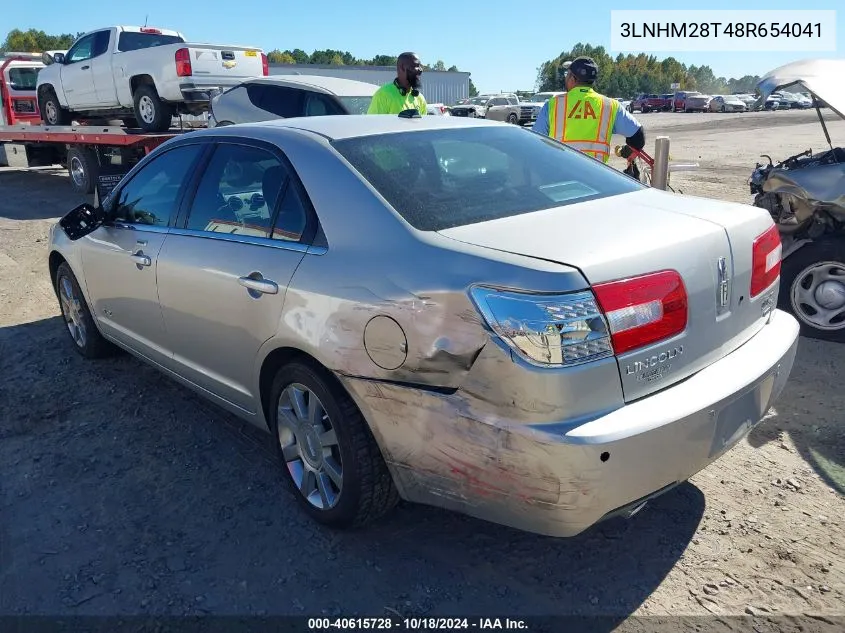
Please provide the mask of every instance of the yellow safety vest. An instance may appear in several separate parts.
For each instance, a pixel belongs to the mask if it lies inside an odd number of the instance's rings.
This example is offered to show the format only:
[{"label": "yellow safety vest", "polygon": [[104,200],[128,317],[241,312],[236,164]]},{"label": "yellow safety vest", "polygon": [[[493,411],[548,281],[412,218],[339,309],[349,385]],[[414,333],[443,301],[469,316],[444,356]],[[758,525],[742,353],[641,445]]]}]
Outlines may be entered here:
[{"label": "yellow safety vest", "polygon": [[612,132],[619,106],[619,101],[601,95],[589,87],[576,87],[565,94],[552,97],[549,102],[549,126],[550,136],[588,155],[607,163],[610,157]]}]

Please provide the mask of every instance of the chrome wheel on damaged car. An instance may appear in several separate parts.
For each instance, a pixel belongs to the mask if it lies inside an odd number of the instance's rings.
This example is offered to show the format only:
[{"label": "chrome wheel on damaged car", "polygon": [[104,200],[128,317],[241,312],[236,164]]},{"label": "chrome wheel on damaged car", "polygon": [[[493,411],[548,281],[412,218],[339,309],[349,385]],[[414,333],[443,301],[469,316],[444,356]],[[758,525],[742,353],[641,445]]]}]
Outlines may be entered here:
[{"label": "chrome wheel on damaged car", "polygon": [[320,399],[313,391],[298,383],[292,383],[285,388],[280,397],[277,410],[278,438],[288,472],[301,493],[310,504],[320,509],[328,509],[335,506],[342,491],[343,481],[342,457],[340,453],[337,436],[330,419]]},{"label": "chrome wheel on damaged car", "polygon": [[285,477],[300,503],[311,516],[322,523],[336,527],[356,527],[372,522],[393,508],[398,501],[398,494],[378,446],[365,420],[341,385],[334,379],[308,362],[295,361],[280,368],[273,385],[270,418]]}]

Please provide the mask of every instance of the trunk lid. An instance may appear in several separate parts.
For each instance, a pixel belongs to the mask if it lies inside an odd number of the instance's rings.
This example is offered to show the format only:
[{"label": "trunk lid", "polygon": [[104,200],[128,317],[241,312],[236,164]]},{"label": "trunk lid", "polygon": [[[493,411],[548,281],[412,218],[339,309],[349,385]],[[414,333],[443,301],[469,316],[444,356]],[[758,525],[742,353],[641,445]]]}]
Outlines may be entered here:
[{"label": "trunk lid", "polygon": [[[669,269],[677,270],[683,278],[689,302],[688,324],[683,334],[617,356],[625,399],[629,402],[664,388],[695,373],[742,345],[764,325],[766,314],[776,302],[776,291],[767,290],[752,300],[749,295],[752,265],[752,242],[772,224],[767,213],[754,207],[648,189],[627,194],[440,231],[440,235],[463,242],[506,252],[522,254],[578,268],[591,284]],[[727,281],[727,300],[722,306],[722,282]]]}]

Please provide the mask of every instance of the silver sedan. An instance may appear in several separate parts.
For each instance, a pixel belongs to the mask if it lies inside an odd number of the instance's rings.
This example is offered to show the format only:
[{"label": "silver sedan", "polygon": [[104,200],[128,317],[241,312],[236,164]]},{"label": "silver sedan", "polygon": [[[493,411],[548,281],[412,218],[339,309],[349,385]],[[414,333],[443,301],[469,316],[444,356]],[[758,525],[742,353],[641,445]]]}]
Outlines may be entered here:
[{"label": "silver sedan", "polygon": [[170,139],[136,165],[99,207],[82,204],[50,230],[49,269],[73,345],[86,358],[127,350],[208,399],[273,435],[292,493],[315,520],[337,526],[362,525],[388,512],[401,497],[546,535],[571,536],[610,516],[629,515],[719,458],[761,420],[788,380],[796,350],[799,324],[777,308],[781,242],[766,210],[674,194],[645,187],[618,171],[546,137],[507,124],[455,117],[417,117],[405,115],[308,117],[203,130]]}]

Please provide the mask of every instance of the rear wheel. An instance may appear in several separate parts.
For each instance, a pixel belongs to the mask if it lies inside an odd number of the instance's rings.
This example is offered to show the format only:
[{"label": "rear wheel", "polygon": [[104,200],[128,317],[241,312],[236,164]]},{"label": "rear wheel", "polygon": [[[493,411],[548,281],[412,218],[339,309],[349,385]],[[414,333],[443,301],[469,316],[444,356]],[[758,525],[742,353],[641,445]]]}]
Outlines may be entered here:
[{"label": "rear wheel", "polygon": [[153,85],[143,84],[136,89],[134,95],[134,109],[135,117],[144,131],[157,133],[169,131],[172,118],[172,109],[162,101]]},{"label": "rear wheel", "polygon": [[85,147],[73,147],[67,151],[67,167],[70,178],[72,188],[78,193],[86,195],[93,193],[99,176],[100,168],[96,153],[92,149]]},{"label": "rear wheel", "polygon": [[802,335],[812,338],[837,342],[845,342],[845,238],[820,240],[806,244],[783,261],[781,272],[781,288],[779,296],[779,307],[793,314],[800,323]]},{"label": "rear wheel", "polygon": [[340,528],[359,527],[374,521],[392,509],[398,501],[398,494],[378,446],[358,408],[341,386],[326,372],[310,363],[295,361],[281,368],[275,378],[271,393],[270,422],[286,480],[300,504],[310,516],[321,523]]}]

